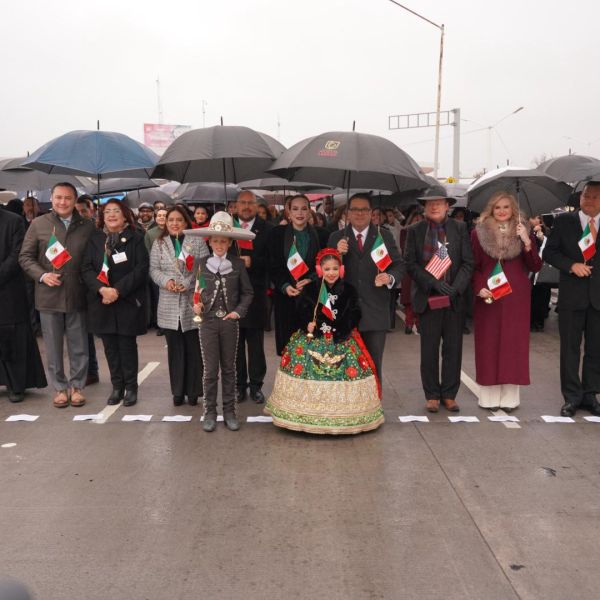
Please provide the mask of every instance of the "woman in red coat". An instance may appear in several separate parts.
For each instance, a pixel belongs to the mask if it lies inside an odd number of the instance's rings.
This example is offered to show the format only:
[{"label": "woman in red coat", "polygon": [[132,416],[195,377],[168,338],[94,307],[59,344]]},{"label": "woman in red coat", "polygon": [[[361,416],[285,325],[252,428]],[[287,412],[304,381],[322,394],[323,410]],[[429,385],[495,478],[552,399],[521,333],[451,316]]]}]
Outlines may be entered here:
[{"label": "woman in red coat", "polygon": [[[471,239],[474,258],[473,290],[476,297],[474,308],[476,381],[480,386],[479,405],[485,408],[501,408],[511,410],[519,405],[519,385],[529,385],[529,346],[531,285],[528,273],[540,271],[542,264],[535,241],[529,230],[525,217],[519,212],[515,197],[507,192],[497,192],[492,196],[471,235]],[[512,291],[494,300],[488,285],[488,280],[499,263]],[[498,297],[499,288],[494,291]]]}]

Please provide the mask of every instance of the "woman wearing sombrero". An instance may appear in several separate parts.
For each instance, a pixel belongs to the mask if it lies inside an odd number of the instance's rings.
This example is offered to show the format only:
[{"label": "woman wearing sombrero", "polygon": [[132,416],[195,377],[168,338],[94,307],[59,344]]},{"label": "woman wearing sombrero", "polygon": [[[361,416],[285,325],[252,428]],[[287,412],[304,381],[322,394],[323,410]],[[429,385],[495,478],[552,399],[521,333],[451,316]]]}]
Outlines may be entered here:
[{"label": "woman wearing sombrero", "polygon": [[204,365],[203,389],[204,393],[204,431],[210,432],[215,430],[217,421],[217,398],[219,374],[220,370],[224,422],[228,429],[235,431],[240,428],[236,415],[236,358],[238,339],[239,319],[245,315],[253,298],[253,289],[243,262],[239,257],[229,252],[233,240],[252,240],[255,236],[253,232],[234,226],[232,218],[227,212],[217,212],[211,219],[208,227],[186,231],[186,235],[200,235],[208,240],[213,255],[201,259],[197,276],[192,308],[200,325],[200,343]]},{"label": "woman wearing sombrero", "polygon": [[380,391],[373,362],[356,328],[361,316],[357,292],[349,283],[343,281],[344,269],[339,252],[333,248],[325,248],[316,255],[316,270],[319,280],[308,285],[298,304],[298,317],[305,326],[293,334],[283,352],[273,391],[264,410],[271,415],[276,426],[310,433],[329,434],[354,434],[377,428],[384,420],[380,399]]}]

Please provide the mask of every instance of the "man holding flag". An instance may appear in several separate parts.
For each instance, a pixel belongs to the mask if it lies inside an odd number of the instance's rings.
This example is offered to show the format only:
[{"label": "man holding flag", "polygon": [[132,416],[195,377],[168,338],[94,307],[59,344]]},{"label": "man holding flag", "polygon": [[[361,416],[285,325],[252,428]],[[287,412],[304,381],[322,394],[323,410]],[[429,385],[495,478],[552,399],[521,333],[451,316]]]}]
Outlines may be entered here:
[{"label": "man holding flag", "polygon": [[[578,408],[584,408],[596,415],[600,415],[600,404],[597,399],[600,387],[600,254],[597,250],[597,234],[600,227],[600,181],[590,181],[585,186],[580,198],[580,210],[557,217],[542,256],[546,262],[560,270],[559,294],[557,310],[559,317],[561,390],[565,401],[560,415],[573,417]],[[585,338],[582,375],[580,379],[581,345],[582,337]]]},{"label": "man holding flag", "polygon": [[[54,405],[59,408],[66,407],[70,402],[72,406],[81,406],[86,402],[83,394],[88,368],[88,344],[85,313],[85,289],[79,273],[87,241],[94,230],[94,224],[89,219],[83,219],[75,208],[78,191],[69,183],[59,183],[54,186],[51,193],[52,211],[33,220],[25,236],[19,259],[22,269],[35,281],[35,307],[39,311],[46,352],[48,379],[55,390]],[[63,360],[63,347],[65,335],[70,365],[70,376],[65,375]]]},{"label": "man holding flag", "polygon": [[[438,412],[441,401],[447,410],[455,412],[460,409],[455,399],[460,385],[460,374],[462,359],[462,340],[464,321],[464,294],[470,283],[473,266],[473,259],[466,223],[447,218],[448,210],[455,203],[454,199],[430,190],[419,200],[424,207],[425,219],[411,226],[408,230],[405,254],[408,272],[413,280],[412,293],[413,310],[419,315],[421,342],[421,376],[428,412]],[[440,381],[440,345],[442,362]]]},{"label": "man holding flag", "polygon": [[371,224],[372,205],[370,194],[357,193],[350,198],[348,206],[348,224],[344,230],[333,232],[329,238],[328,245],[337,249],[344,259],[345,273],[346,280],[357,290],[362,314],[358,328],[375,365],[378,376],[381,380],[383,355],[387,330],[391,329],[391,315],[390,310],[392,289],[401,281],[404,274],[404,262],[390,232]]}]

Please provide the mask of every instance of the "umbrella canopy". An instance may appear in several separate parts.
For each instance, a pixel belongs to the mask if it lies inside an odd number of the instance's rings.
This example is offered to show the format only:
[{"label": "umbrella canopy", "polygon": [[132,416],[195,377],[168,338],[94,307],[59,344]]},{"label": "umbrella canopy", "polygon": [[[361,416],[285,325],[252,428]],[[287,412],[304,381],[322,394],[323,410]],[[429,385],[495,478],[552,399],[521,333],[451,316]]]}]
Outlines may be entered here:
[{"label": "umbrella canopy", "polygon": [[79,189],[87,190],[88,181],[84,178],[65,175],[51,175],[22,166],[22,162],[28,159],[26,157],[0,159],[0,188],[22,192],[29,191],[40,191],[52,188],[57,183],[66,182],[70,183]]},{"label": "umbrella canopy", "polygon": [[291,190],[300,192],[307,191],[320,190],[327,186],[322,186],[324,184],[303,182],[297,181],[291,182],[286,179],[275,177],[271,177],[240,182],[239,187],[243,189],[256,189],[273,191],[284,190]]},{"label": "umbrella canopy", "polygon": [[223,125],[188,131],[180,136],[167,148],[153,171],[152,176],[179,181],[180,183],[197,182],[217,182],[236,183],[267,176],[265,172],[276,158],[282,154],[286,148],[272,137],[245,127]]},{"label": "umbrella canopy", "polygon": [[173,201],[169,195],[156,188],[148,188],[144,189],[138,189],[134,191],[130,191],[123,200],[124,204],[133,209],[138,207],[143,201],[152,204],[157,201],[161,201],[168,205],[172,204]]},{"label": "umbrella canopy", "polygon": [[238,193],[242,191],[239,187],[233,184],[227,184],[225,191],[223,183],[189,183],[180,185],[173,193],[172,197],[175,202],[180,201],[192,204],[219,204],[234,200]]},{"label": "umbrella canopy", "polygon": [[129,192],[134,190],[138,190],[158,187],[157,183],[150,179],[138,178],[111,178],[107,179],[101,179],[99,183],[91,179],[89,180],[88,189],[88,193],[94,194],[98,193],[102,195],[119,192]]},{"label": "umbrella canopy", "polygon": [[418,165],[410,156],[389,140],[381,137],[352,131],[353,132],[328,132],[300,141],[282,154],[271,167],[269,172],[292,181],[312,181],[345,189],[352,187],[367,189],[380,189],[394,192],[412,189],[424,189],[428,186]]},{"label": "umbrella canopy", "polygon": [[82,175],[98,179],[109,177],[143,177],[148,178],[158,159],[158,155],[142,144],[123,134],[112,132],[79,130],[69,132],[50,141],[34,152],[22,163],[25,166],[51,174]]},{"label": "umbrella canopy", "polygon": [[468,202],[467,207],[474,212],[482,212],[493,193],[503,191],[514,193],[519,203],[520,209],[531,216],[550,212],[554,209],[567,204],[572,190],[570,186],[536,169],[531,169],[515,167],[505,167],[488,172],[470,185],[467,191]]},{"label": "umbrella canopy", "polygon": [[586,180],[600,180],[600,159],[588,156],[571,154],[550,159],[540,164],[537,169],[563,182],[574,184]]}]

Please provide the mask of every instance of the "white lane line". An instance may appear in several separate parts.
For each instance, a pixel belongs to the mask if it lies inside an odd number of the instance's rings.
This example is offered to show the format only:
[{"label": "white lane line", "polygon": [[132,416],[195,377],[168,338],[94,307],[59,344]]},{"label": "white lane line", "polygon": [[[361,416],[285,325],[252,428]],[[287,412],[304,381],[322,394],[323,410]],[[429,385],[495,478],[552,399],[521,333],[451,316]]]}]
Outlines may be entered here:
[{"label": "white lane line", "polygon": [[[122,403],[114,405],[107,405],[103,410],[98,413],[98,418],[92,421],[97,424],[105,424],[110,417],[122,406]],[[160,362],[149,362],[138,374],[138,385],[141,385],[147,378],[160,364]]]}]

